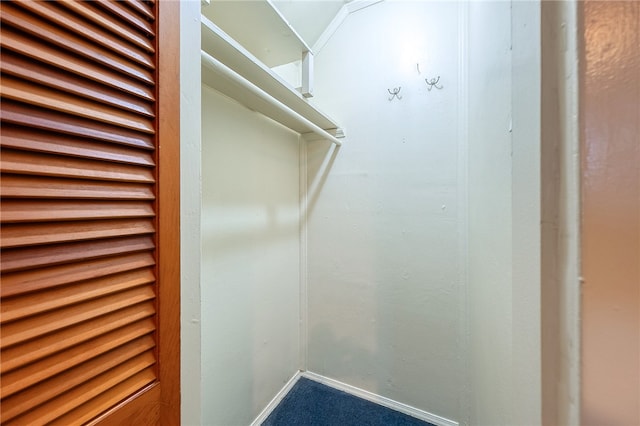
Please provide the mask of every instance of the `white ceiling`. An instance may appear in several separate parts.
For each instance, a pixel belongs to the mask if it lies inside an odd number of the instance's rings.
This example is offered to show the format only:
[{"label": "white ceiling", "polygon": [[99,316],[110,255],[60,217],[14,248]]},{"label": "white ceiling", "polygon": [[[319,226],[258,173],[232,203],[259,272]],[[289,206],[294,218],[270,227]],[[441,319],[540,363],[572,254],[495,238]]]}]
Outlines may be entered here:
[{"label": "white ceiling", "polygon": [[272,2],[278,9],[300,36],[301,36],[308,46],[312,47],[344,4],[351,0],[273,0]]}]

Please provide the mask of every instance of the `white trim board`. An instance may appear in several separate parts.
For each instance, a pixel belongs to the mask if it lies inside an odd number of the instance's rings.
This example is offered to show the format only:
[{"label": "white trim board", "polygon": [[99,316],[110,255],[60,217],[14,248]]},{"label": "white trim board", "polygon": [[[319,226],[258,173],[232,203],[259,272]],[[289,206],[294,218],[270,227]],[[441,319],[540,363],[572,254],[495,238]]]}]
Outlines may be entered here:
[{"label": "white trim board", "polygon": [[301,377],[301,372],[297,371],[289,380],[284,386],[267,405],[262,411],[254,420],[249,426],[260,426],[268,417],[272,412],[284,398]]},{"label": "white trim board", "polygon": [[300,376],[314,381],[363,399],[405,414],[410,416],[433,424],[437,426],[459,426],[458,422],[448,419],[442,417],[396,401],[370,392],[324,376],[308,371],[303,371]]}]

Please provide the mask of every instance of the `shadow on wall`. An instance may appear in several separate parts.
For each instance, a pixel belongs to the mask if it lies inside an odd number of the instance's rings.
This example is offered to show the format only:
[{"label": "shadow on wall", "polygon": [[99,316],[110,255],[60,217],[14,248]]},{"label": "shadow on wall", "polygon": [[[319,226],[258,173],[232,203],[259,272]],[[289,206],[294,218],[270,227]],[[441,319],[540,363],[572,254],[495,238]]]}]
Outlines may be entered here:
[{"label": "shadow on wall", "polygon": [[332,144],[315,142],[307,143],[307,202],[306,211],[301,211],[301,217],[305,218],[311,215],[321,193],[329,173],[332,168],[341,147]]},{"label": "shadow on wall", "polygon": [[310,339],[318,346],[332,349],[332,353],[336,357],[332,360],[336,366],[331,370],[332,375],[339,378],[344,382],[344,378],[353,377],[357,377],[354,370],[351,366],[355,364],[364,365],[370,365],[374,364],[374,357],[373,353],[354,343],[353,339],[348,336],[342,337],[338,337],[333,330],[333,327],[329,324],[319,324],[310,331]]}]

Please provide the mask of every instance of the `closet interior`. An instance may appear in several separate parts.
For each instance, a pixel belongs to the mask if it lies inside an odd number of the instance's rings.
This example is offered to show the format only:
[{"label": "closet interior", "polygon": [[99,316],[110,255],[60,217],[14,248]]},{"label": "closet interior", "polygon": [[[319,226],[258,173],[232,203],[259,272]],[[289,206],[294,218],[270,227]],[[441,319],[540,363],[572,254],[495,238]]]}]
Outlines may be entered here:
[{"label": "closet interior", "polygon": [[[524,366],[539,365],[540,340],[531,326],[539,321],[539,284],[535,285],[535,247],[514,245],[514,239],[537,220],[535,209],[521,209],[519,194],[536,193],[534,155],[531,168],[516,165],[527,148],[514,147],[514,120],[536,117],[537,94],[517,88],[540,81],[535,67],[514,72],[519,57],[512,49],[538,49],[530,40],[537,14],[530,4],[456,2],[355,0],[351,1],[214,1],[202,3],[199,20],[201,95],[200,288],[200,355],[199,414],[201,424],[258,424],[299,375],[324,382],[439,425],[475,424],[508,418],[504,407],[522,408],[518,403],[539,399],[538,370],[523,378],[518,372]],[[529,255],[533,266],[517,264]]]}]

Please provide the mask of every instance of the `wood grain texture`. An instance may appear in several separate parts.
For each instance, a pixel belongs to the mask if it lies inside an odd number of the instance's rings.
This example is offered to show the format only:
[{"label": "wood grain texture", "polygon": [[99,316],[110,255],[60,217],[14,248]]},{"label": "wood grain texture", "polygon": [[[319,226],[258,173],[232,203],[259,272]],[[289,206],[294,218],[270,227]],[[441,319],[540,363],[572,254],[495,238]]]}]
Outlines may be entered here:
[{"label": "wood grain texture", "polygon": [[27,130],[5,125],[2,130],[2,147],[19,149],[23,151],[47,153],[65,156],[105,161],[104,167],[110,167],[117,163],[140,165],[150,167],[156,165],[150,151],[73,137],[68,135],[56,135],[31,129]]},{"label": "wood grain texture", "polygon": [[97,201],[84,201],[66,202],[54,200],[36,201],[25,201],[3,200],[2,205],[3,223],[14,223],[31,221],[35,222],[48,221],[77,220],[95,219],[99,218],[108,219],[134,217],[153,217],[155,213],[152,206],[146,202],[119,202]]},{"label": "wood grain texture", "polygon": [[5,122],[36,129],[82,137],[90,139],[152,150],[154,146],[154,136],[149,134],[121,128],[105,123],[96,123],[95,121],[33,106],[28,107],[20,103],[15,103],[8,99],[3,101],[3,107],[0,111],[0,119]]},{"label": "wood grain texture", "polygon": [[154,282],[155,276],[152,269],[146,268],[122,273],[87,281],[70,286],[43,291],[33,295],[28,293],[21,297],[16,297],[5,299],[2,304],[0,321],[4,323],[9,322],[43,313],[100,297]]},{"label": "wood grain texture", "polygon": [[3,374],[56,353],[70,348],[77,344],[95,339],[103,334],[143,319],[151,317],[156,313],[155,307],[152,301],[120,310],[67,328],[56,334],[44,336],[30,341],[20,346],[14,346],[2,351],[3,360],[0,366]]},{"label": "wood grain texture", "polygon": [[[145,372],[144,379],[141,383],[135,383],[134,386],[141,387],[153,381],[156,377],[152,368],[154,358],[152,353],[146,352],[105,372],[57,397],[33,409],[28,410],[22,415],[14,419],[3,415],[3,424],[13,425],[38,424],[46,424],[53,421],[112,388],[134,377],[141,372]],[[131,384],[127,384],[123,393],[130,392]],[[24,404],[28,407],[33,407],[33,404],[28,401]]]},{"label": "wood grain texture", "polygon": [[85,242],[73,243],[42,247],[38,246],[25,248],[4,250],[1,265],[2,273],[32,269],[38,267],[50,266],[101,258],[119,254],[140,252],[153,250],[155,246],[152,236],[134,236],[128,237],[116,238]]},{"label": "wood grain texture", "polygon": [[0,421],[4,424],[68,424],[95,423],[178,424],[180,403],[179,142],[179,4],[172,2],[134,1],[123,2],[62,0],[57,2],[5,1],[0,9],[0,67],[2,71],[0,116],[3,132],[0,160],[1,229],[0,346]]},{"label": "wood grain texture", "polygon": [[[113,387],[103,392],[62,417],[50,423],[52,425],[66,426],[70,424],[83,424],[95,417],[95,412],[103,412],[124,400],[130,395],[130,389],[144,389],[157,379],[152,368],[147,368]],[[157,406],[158,400],[149,402],[150,407],[145,405],[142,412],[153,415],[153,411],[149,410]],[[136,405],[136,401],[129,400],[128,405]],[[138,423],[129,423],[133,425]]]},{"label": "wood grain texture", "polygon": [[3,31],[3,36],[0,40],[0,44],[3,48],[19,54],[25,57],[60,69],[75,75],[79,76],[139,97],[143,99],[152,100],[156,99],[151,86],[137,84],[136,80],[125,77],[115,71],[87,59],[81,58],[26,35],[7,26]]},{"label": "wood grain texture", "polygon": [[0,298],[5,298],[54,288],[78,282],[129,271],[155,265],[155,260],[151,252],[138,252],[130,254],[120,254],[102,259],[90,260],[83,262],[75,262],[71,264],[26,270],[2,275],[3,282],[0,288]]},{"label": "wood grain texture", "polygon": [[114,2],[103,0],[97,0],[95,3],[117,16],[125,22],[151,36],[155,36],[155,31],[153,27],[148,21],[154,21],[155,17],[147,5],[140,2],[131,2],[128,4],[124,2]]},{"label": "wood grain texture", "polygon": [[156,231],[152,220],[126,219],[119,220],[47,223],[19,225],[12,224],[3,226],[0,243],[0,247],[4,248],[39,245],[116,237],[146,234],[151,234]]},{"label": "wood grain texture", "polygon": [[[157,115],[159,119],[158,134],[160,148],[157,159],[159,171],[157,201],[158,217],[158,293],[160,301],[159,308],[159,377],[161,385],[161,411],[160,420],[163,425],[180,425],[180,202],[180,115],[180,98],[179,27],[180,6],[178,2],[157,2],[159,27],[158,42],[162,49],[159,53],[158,66],[159,71],[158,92],[159,103]],[[176,303],[163,303],[170,300]]]},{"label": "wood grain texture", "polygon": [[[43,381],[42,386],[30,388],[24,391],[4,399],[2,404],[6,404],[3,411],[3,419],[10,419],[21,413],[30,411],[30,407],[35,407],[89,381],[95,377],[123,364],[130,363],[154,346],[154,340],[149,336],[143,336],[108,352],[94,357],[89,361],[77,365],[68,370]],[[144,354],[144,368],[155,363],[155,358],[151,352]]]},{"label": "wood grain texture", "polygon": [[154,133],[154,127],[152,122],[149,118],[130,113],[110,106],[100,104],[42,86],[32,84],[23,80],[4,75],[0,81],[0,94],[4,98],[64,113],[130,129],[146,133]]},{"label": "wood grain texture", "polygon": [[152,5],[154,5],[155,1],[150,1],[146,2],[142,0],[124,0],[121,4],[126,4],[129,8],[139,13],[143,16],[149,20],[155,20],[156,18],[154,13],[152,9]]},{"label": "wood grain texture", "polygon": [[29,198],[52,199],[108,199],[131,200],[151,200],[155,198],[151,185],[142,184],[68,179],[7,174],[3,176],[2,182],[0,182],[0,195],[4,198]]},{"label": "wood grain texture", "polygon": [[144,286],[82,303],[31,317],[22,321],[4,324],[0,332],[2,339],[1,345],[2,349],[60,330],[78,323],[126,308],[155,298],[154,289],[150,286]]},{"label": "wood grain texture", "polygon": [[96,62],[147,84],[154,84],[153,72],[139,65],[125,61],[118,55],[105,48],[94,45],[80,36],[75,35],[62,28],[44,20],[35,22],[31,15],[15,6],[17,3],[5,2],[2,8],[2,24],[10,26],[63,49]]},{"label": "wood grain texture", "polygon": [[117,405],[112,405],[110,409],[102,415],[87,422],[87,426],[116,424],[114,425],[125,425],[148,426],[160,424],[160,385],[156,382],[147,387],[137,394],[119,402]]},{"label": "wood grain texture", "polygon": [[26,59],[6,49],[0,52],[0,59],[3,64],[3,72],[9,75],[16,76],[29,82],[34,83],[88,99],[92,101],[107,105],[130,112],[140,114],[147,117],[154,117],[154,112],[151,102],[128,94],[118,89],[91,81],[79,81],[75,75],[54,69],[38,61]]},{"label": "wood grain texture", "polygon": [[0,170],[4,173],[37,176],[50,176],[72,178],[128,182],[147,183],[155,183],[155,178],[152,170],[145,168],[89,160],[47,155],[40,155],[36,153],[2,149],[0,159]]},{"label": "wood grain texture", "polygon": [[[112,31],[119,35],[120,32],[129,34],[125,26],[116,19],[110,19],[102,14],[95,13],[97,19],[103,20],[112,27],[104,26],[105,22],[96,22],[99,26],[93,25],[86,21],[81,23],[74,17],[73,12],[77,12],[86,17],[92,12],[87,4],[72,2],[44,2],[29,0],[20,0],[19,6],[41,16],[67,30],[94,42],[148,68],[155,68],[152,58],[147,53],[106,31]],[[129,38],[133,38],[138,42],[144,44],[145,50],[151,48],[148,40],[139,40],[143,37],[133,33]],[[72,12],[64,9],[61,5],[67,6]]]},{"label": "wood grain texture", "polygon": [[151,319],[146,319],[115,330],[75,346],[67,351],[60,352],[7,374],[3,375],[2,398],[12,395],[46,379],[62,372],[93,358],[97,354],[103,354],[119,346],[142,336],[148,335],[154,331],[155,327]]},{"label": "wood grain texture", "polygon": [[148,39],[146,34],[139,34],[134,26],[128,25],[112,15],[94,7],[91,2],[79,2],[71,0],[60,0],[61,4],[83,17],[88,21],[93,22],[110,31],[125,40],[141,48],[150,53],[155,53],[155,48],[152,42]]}]

